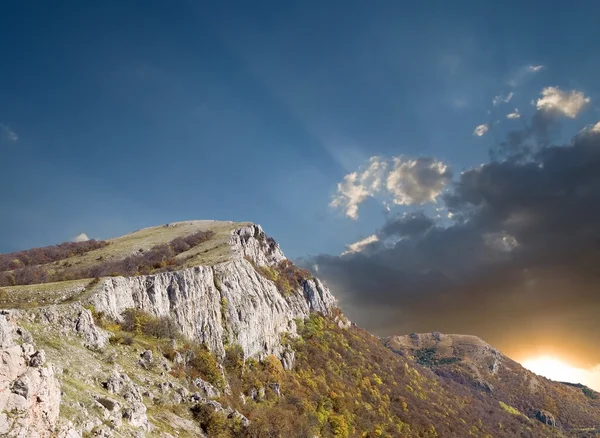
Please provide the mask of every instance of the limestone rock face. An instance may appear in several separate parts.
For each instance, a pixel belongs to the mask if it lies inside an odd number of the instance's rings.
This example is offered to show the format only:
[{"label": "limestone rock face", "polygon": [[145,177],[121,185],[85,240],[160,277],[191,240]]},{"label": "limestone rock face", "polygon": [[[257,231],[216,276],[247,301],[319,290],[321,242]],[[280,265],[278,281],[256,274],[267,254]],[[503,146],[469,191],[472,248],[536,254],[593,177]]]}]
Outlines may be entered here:
[{"label": "limestone rock face", "polygon": [[9,319],[10,314],[0,314],[0,435],[8,437],[48,437],[52,435],[58,418],[61,395],[58,381],[51,365],[45,366],[45,356],[43,351],[35,351],[33,345],[26,343],[18,346],[15,337],[17,330]]},{"label": "limestone rock face", "polygon": [[249,258],[256,264],[260,266],[272,266],[277,264],[286,259],[278,244],[272,239],[267,237],[260,225],[255,224],[240,228],[233,232],[229,243],[232,248],[235,255],[239,257],[245,257]]},{"label": "limestone rock face", "polygon": [[335,304],[335,300],[326,287],[317,279],[305,280],[303,284],[286,297],[279,291],[274,283],[257,272],[253,265],[274,266],[286,258],[275,241],[266,237],[259,225],[253,225],[233,231],[230,241],[232,252],[231,260],[212,266],[198,266],[178,271],[135,277],[116,277],[103,280],[98,291],[89,298],[89,303],[112,318],[118,319],[126,308],[138,308],[157,316],[171,316],[185,336],[204,344],[219,357],[225,355],[224,341],[241,346],[246,357],[252,356],[259,357],[270,354],[282,357],[285,351],[280,342],[281,334],[285,333],[296,334],[296,318],[305,319],[312,310],[328,314]]},{"label": "limestone rock face", "polygon": [[[272,354],[280,358],[285,369],[293,368],[294,352],[282,342],[284,335],[296,336],[296,320],[307,318],[312,311],[332,315],[337,301],[317,278],[297,280],[305,276],[291,277],[285,287],[272,281],[279,275],[288,275],[293,267],[287,264],[285,273],[279,266],[286,259],[278,244],[257,225],[240,225],[239,229],[219,235],[215,248],[222,252],[227,242],[230,253],[213,260],[222,260],[217,264],[186,267],[178,270],[143,276],[103,278],[69,295],[78,299],[7,312],[0,310],[0,436],[42,438],[46,437],[75,438],[87,434],[98,436],[142,436],[154,433],[154,414],[146,409],[156,400],[177,404],[181,403],[206,404],[230,418],[237,418],[243,426],[249,426],[249,420],[233,408],[222,406],[214,400],[223,394],[232,395],[229,383],[220,389],[199,378],[193,379],[193,395],[185,387],[178,387],[169,373],[171,367],[185,363],[185,355],[178,352],[172,362],[150,350],[138,351],[130,359],[123,353],[124,348],[109,343],[110,332],[96,325],[91,308],[109,318],[120,320],[126,308],[136,308],[159,317],[169,316],[185,337],[205,345],[218,357],[225,357],[225,345],[239,345],[245,357],[259,358]],[[196,424],[171,413],[168,421],[177,427],[194,432],[196,436],[204,436]],[[57,376],[62,376],[64,418],[58,419],[61,391]],[[33,346],[34,339],[47,345],[47,355]],[[265,399],[265,387],[256,389],[255,399]],[[276,381],[269,389],[279,394],[280,389]],[[31,333],[16,324],[19,320]],[[96,365],[88,370],[87,360]],[[227,377],[221,364],[222,377]],[[136,364],[135,372],[129,367]]]}]

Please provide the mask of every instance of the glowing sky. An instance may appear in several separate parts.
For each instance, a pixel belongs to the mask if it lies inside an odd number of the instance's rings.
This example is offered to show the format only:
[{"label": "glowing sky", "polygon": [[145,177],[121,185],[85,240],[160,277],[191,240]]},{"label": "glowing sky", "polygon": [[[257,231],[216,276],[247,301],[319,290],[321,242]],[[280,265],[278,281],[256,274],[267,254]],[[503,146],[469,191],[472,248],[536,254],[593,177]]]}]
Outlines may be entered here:
[{"label": "glowing sky", "polygon": [[527,369],[552,380],[573,383],[580,383],[585,385],[600,392],[600,365],[590,369],[580,368],[575,367],[559,359],[548,356],[526,359],[521,362],[523,366]]}]

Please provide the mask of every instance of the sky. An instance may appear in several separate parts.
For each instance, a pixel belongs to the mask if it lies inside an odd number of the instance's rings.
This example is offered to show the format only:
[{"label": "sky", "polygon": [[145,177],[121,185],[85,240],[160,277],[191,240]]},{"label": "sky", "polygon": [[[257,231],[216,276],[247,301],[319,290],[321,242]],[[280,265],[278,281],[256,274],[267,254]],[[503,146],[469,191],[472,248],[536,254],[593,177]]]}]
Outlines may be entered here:
[{"label": "sky", "polygon": [[516,358],[539,354],[559,356],[588,371],[600,363],[599,280],[595,267],[600,259],[600,182],[597,174],[600,122],[600,56],[596,54],[600,36],[596,22],[600,3],[585,0],[551,5],[541,1],[419,2],[216,2],[170,1],[38,2],[8,0],[0,4],[0,141],[1,173],[0,253],[83,238],[107,239],[148,226],[193,218],[258,222],[278,241],[287,255],[316,271],[331,287],[350,318],[380,336],[432,330],[476,334]]}]

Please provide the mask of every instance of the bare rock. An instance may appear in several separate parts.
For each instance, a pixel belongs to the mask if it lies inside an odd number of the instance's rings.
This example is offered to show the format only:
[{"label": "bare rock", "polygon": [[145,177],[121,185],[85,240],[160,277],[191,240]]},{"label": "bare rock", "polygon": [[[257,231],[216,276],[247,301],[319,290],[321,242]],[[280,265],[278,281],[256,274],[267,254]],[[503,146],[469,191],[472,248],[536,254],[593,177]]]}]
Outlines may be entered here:
[{"label": "bare rock", "polygon": [[127,402],[127,406],[122,409],[123,417],[128,420],[131,426],[138,427],[148,430],[149,424],[146,413],[147,409],[143,402],[142,392],[138,385],[130,379],[127,374],[115,371],[102,385],[110,392],[121,396]]},{"label": "bare rock", "polygon": [[[296,319],[306,319],[313,310],[329,315],[336,301],[327,288],[317,279],[306,280],[291,296],[284,297],[273,282],[256,271],[255,266],[273,266],[286,259],[275,241],[266,237],[259,225],[251,225],[232,232],[229,244],[232,250],[232,259],[212,266],[197,266],[177,271],[131,277],[113,277],[102,280],[94,294],[88,298],[88,303],[111,318],[119,320],[125,309],[130,308],[142,309],[158,317],[168,316],[172,318],[184,336],[206,346],[218,357],[225,356],[224,339],[241,346],[245,357],[262,357],[272,353],[280,359],[285,349],[281,344],[282,333],[296,334]],[[186,358],[175,357],[174,363],[179,363]],[[293,364],[288,360],[288,367]]]},{"label": "bare rock", "polygon": [[285,370],[291,370],[293,367],[295,359],[295,352],[292,350],[286,349],[283,353],[281,359],[282,365]]},{"label": "bare rock", "polygon": [[29,361],[29,366],[34,367],[40,367],[45,363],[46,359],[45,353],[43,350],[39,350],[34,353],[34,354],[30,356]]},{"label": "bare rock", "polygon": [[279,398],[281,395],[281,391],[280,384],[276,382],[275,383],[271,383],[270,382],[269,387]]},{"label": "bare rock", "polygon": [[[26,437],[33,436],[43,438],[52,436],[57,422],[61,395],[58,380],[55,376],[53,366],[44,366],[45,357],[41,351],[35,353],[30,357],[33,347],[26,343],[23,347],[15,344],[14,337],[18,334],[17,329],[7,317],[7,313],[1,313],[0,318],[0,385],[0,435],[7,437]],[[14,412],[18,415],[7,415],[8,412]]]},{"label": "bare rock", "polygon": [[215,398],[220,397],[221,393],[215,386],[204,380],[200,378],[198,378],[193,381],[194,386],[198,388],[201,395],[208,398]]},{"label": "bare rock", "polygon": [[121,408],[120,404],[116,400],[105,397],[101,397],[96,400],[99,403],[106,409],[110,412],[118,412]]},{"label": "bare rock", "polygon": [[105,348],[109,338],[108,334],[97,327],[94,322],[91,312],[87,309],[81,308],[75,320],[75,330],[82,336],[86,347],[93,350],[101,350]]},{"label": "bare rock", "polygon": [[146,429],[149,427],[148,420],[146,413],[147,408],[143,403],[135,401],[131,405],[123,411],[123,418],[127,419],[132,427],[140,427]]},{"label": "bare rock", "polygon": [[150,363],[153,362],[153,354],[151,350],[144,350],[140,355],[141,359],[145,361]]},{"label": "bare rock", "polygon": [[29,385],[27,381],[21,378],[19,378],[12,383],[11,390],[12,393],[22,396],[25,400],[28,396],[29,392]]},{"label": "bare rock", "polygon": [[556,427],[556,420],[553,414],[545,410],[539,410],[536,414],[536,418],[540,421],[547,425],[552,427]]}]

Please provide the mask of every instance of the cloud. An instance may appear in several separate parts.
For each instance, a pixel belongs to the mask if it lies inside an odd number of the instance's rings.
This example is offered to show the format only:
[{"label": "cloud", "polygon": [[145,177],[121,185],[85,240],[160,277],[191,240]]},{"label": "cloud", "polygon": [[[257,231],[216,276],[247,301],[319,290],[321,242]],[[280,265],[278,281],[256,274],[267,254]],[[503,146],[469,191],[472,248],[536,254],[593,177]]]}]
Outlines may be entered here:
[{"label": "cloud", "polygon": [[506,96],[501,95],[495,96],[493,100],[493,104],[494,106],[498,106],[503,103],[509,103],[514,95],[514,93],[513,92],[509,92]]},{"label": "cloud", "polygon": [[526,68],[528,72],[532,73],[536,73],[544,69],[544,66],[542,65],[530,65]]},{"label": "cloud", "polygon": [[530,76],[539,72],[546,68],[542,65],[527,65],[518,69],[512,73],[510,79],[508,80],[508,84],[513,87],[517,87],[526,81]]},{"label": "cloud", "polygon": [[18,134],[7,125],[3,124],[0,124],[0,129],[9,140],[13,142],[17,142],[19,138]]},{"label": "cloud", "polygon": [[431,229],[434,225],[434,221],[422,212],[415,212],[411,213],[408,213],[388,219],[388,220],[380,230],[379,233],[383,238],[393,236],[402,237],[419,235]]},{"label": "cloud", "polygon": [[569,92],[561,90],[557,87],[545,87],[541,93],[542,97],[537,100],[536,107],[539,111],[553,112],[569,118],[575,118],[587,105],[591,99],[585,96],[583,92],[574,90]]},{"label": "cloud", "polygon": [[[423,331],[459,332],[477,334],[510,354],[522,349],[532,350],[541,345],[549,345],[593,363],[600,363],[600,352],[590,340],[600,338],[600,320],[596,317],[600,304],[598,268],[600,261],[600,134],[594,128],[577,135],[566,145],[548,145],[543,137],[545,131],[534,129],[540,116],[549,130],[556,120],[542,111],[535,115],[521,137],[514,133],[513,149],[500,161],[492,161],[463,172],[457,181],[449,186],[440,199],[453,218],[438,222],[423,213],[391,217],[374,234],[361,250],[339,256],[322,254],[310,261],[319,265],[319,275],[339,297],[342,308],[356,322],[381,335],[399,334]],[[529,151],[528,160],[521,159],[521,150],[527,143],[539,146]]]},{"label": "cloud", "polygon": [[600,122],[599,122],[595,124],[591,129],[592,132],[595,133],[600,133]]},{"label": "cloud", "polygon": [[341,254],[344,255],[364,251],[370,246],[380,241],[377,235],[371,235],[371,236],[346,246],[346,250]]},{"label": "cloud", "polygon": [[473,135],[481,137],[487,133],[489,129],[489,124],[481,124],[476,127],[473,133]]},{"label": "cloud", "polygon": [[82,242],[90,240],[86,233],[80,233],[71,240],[74,242]]},{"label": "cloud", "polygon": [[379,192],[383,186],[388,164],[385,160],[379,157],[371,157],[366,166],[362,170],[345,175],[343,181],[337,184],[337,192],[330,204],[331,207],[344,209],[347,216],[353,219],[358,219],[358,206],[368,198]]},{"label": "cloud", "polygon": [[521,117],[519,110],[515,108],[514,112],[507,114],[506,118],[507,117],[509,119],[517,119]]},{"label": "cloud", "polygon": [[397,205],[406,205],[421,204],[435,200],[452,178],[452,173],[448,166],[440,161],[430,158],[409,159],[404,157],[394,157],[390,159],[375,156],[370,158],[366,164],[357,171],[345,175],[342,182],[338,183],[336,192],[330,204],[331,207],[343,209],[346,215],[354,220],[358,218],[359,205],[369,198],[378,197]]},{"label": "cloud", "polygon": [[387,176],[386,188],[392,196],[392,200],[395,204],[402,205],[422,204],[428,202],[434,201],[444,188],[451,180],[452,176],[451,172],[446,164],[431,158],[423,158],[406,160],[397,157],[393,159],[393,167]]}]

